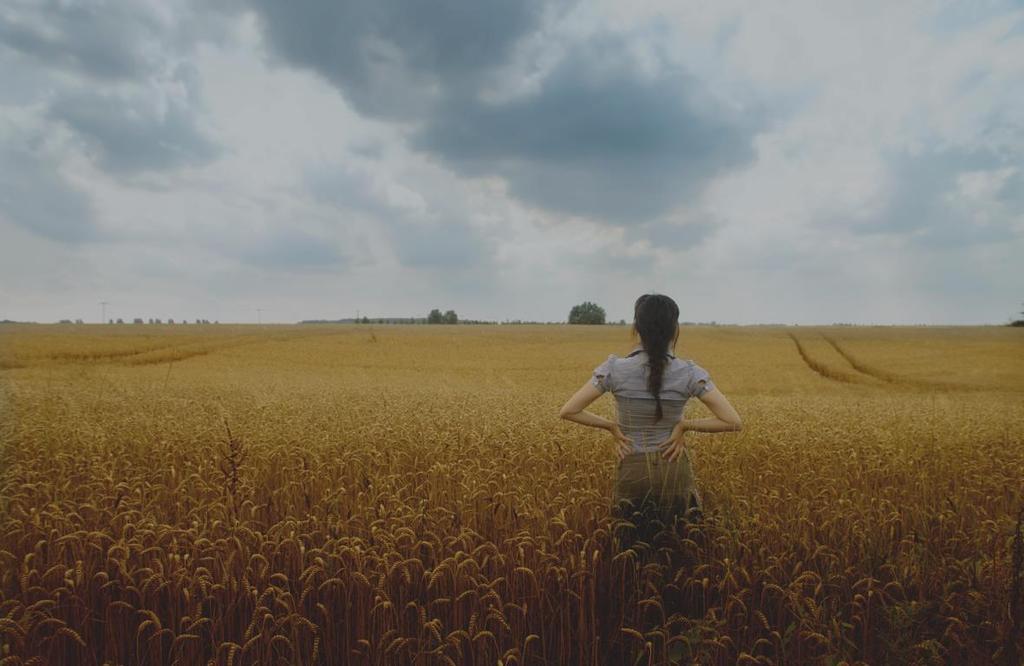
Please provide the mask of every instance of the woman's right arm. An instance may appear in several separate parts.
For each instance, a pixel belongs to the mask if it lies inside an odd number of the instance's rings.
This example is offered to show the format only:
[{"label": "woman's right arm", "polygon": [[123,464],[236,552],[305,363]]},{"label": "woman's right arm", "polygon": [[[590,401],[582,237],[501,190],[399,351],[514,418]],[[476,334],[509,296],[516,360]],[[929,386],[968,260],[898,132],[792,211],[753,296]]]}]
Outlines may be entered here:
[{"label": "woman's right arm", "polygon": [[712,412],[715,416],[711,418],[693,419],[681,419],[676,427],[682,431],[689,431],[713,433],[719,432],[740,431],[742,427],[742,422],[739,415],[724,395],[715,387],[701,394],[699,398]]}]

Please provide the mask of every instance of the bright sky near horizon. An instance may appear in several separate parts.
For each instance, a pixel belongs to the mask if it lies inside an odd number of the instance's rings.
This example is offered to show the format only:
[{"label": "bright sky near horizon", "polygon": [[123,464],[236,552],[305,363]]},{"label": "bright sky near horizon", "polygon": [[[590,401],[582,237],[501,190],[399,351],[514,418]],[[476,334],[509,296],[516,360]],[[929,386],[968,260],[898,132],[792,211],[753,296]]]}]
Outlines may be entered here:
[{"label": "bright sky near horizon", "polygon": [[204,318],[235,322],[279,322],[356,316],[424,316],[434,307],[474,319],[563,320],[576,302],[597,301],[613,320],[630,319],[634,299],[646,291],[666,292],[680,304],[681,320],[735,323],[1004,323],[1024,307],[1024,11],[1018,2],[640,2],[243,0],[5,1],[0,8],[0,319],[98,321],[104,300],[107,318]]}]

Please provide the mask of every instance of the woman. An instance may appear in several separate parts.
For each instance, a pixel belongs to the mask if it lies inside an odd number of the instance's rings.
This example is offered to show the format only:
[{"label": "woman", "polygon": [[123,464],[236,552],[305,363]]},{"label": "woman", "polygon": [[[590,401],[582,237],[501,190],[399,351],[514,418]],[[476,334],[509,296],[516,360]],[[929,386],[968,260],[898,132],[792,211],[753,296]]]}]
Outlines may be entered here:
[{"label": "woman", "polygon": [[[686,431],[707,432],[740,431],[742,423],[739,416],[724,395],[715,387],[708,372],[691,360],[678,359],[673,353],[679,330],[679,308],[670,297],[659,294],[644,294],[636,300],[633,332],[641,341],[625,358],[612,354],[594,370],[593,375],[567,402],[560,411],[561,418],[610,431],[614,438],[619,461],[613,496],[612,513],[620,529],[623,519],[637,528],[620,535],[622,549],[637,540],[651,543],[655,534],[679,520],[699,519],[702,505],[684,438]],[[618,416],[615,422],[582,410],[609,389],[615,395]],[[685,404],[690,397],[698,397],[716,416],[702,419],[682,419]]]}]

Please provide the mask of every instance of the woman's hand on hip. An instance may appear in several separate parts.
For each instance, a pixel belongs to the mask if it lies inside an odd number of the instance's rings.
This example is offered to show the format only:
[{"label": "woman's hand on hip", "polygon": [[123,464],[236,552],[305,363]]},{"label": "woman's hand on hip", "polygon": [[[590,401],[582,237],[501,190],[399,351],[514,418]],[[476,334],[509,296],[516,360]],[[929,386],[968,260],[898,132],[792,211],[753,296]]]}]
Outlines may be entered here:
[{"label": "woman's hand on hip", "polygon": [[616,452],[620,461],[633,450],[633,441],[623,433],[617,423],[613,423],[609,429],[615,441],[616,447]]},{"label": "woman's hand on hip", "polygon": [[679,422],[674,428],[669,438],[659,444],[658,447],[662,452],[662,457],[671,462],[675,461],[680,456],[685,454],[686,444],[684,438],[685,430]]}]

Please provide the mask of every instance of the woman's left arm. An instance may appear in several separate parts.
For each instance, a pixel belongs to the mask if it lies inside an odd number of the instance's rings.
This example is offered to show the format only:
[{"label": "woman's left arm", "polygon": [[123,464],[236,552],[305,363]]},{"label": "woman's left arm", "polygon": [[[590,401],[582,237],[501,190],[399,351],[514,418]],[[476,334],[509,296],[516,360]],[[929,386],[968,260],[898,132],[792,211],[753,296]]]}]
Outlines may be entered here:
[{"label": "woman's left arm", "polygon": [[632,450],[632,441],[622,433],[618,423],[583,410],[597,398],[602,395],[604,391],[594,385],[592,381],[588,381],[560,408],[559,418],[610,431],[618,444],[617,453],[621,459]]}]

